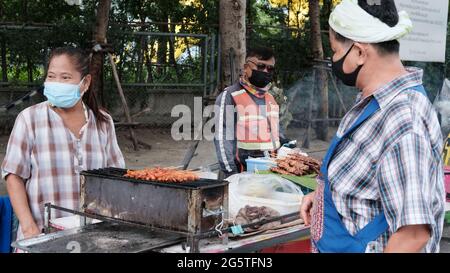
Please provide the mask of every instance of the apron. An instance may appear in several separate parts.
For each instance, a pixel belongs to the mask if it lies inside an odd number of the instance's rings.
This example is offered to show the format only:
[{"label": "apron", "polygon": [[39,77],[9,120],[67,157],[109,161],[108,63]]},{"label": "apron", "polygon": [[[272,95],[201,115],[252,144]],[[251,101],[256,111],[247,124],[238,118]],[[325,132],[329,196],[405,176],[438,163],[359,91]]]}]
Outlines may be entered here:
[{"label": "apron", "polygon": [[[320,252],[328,253],[331,252],[337,252],[362,253],[366,250],[368,243],[375,240],[387,230],[389,226],[383,212],[378,215],[362,229],[354,235],[350,234],[342,221],[341,217],[334,204],[330,187],[330,183],[328,177],[328,167],[337,148],[342,141],[354,132],[375,113],[381,108],[376,99],[372,98],[365,110],[349,129],[340,138],[335,135],[332,141],[325,157],[322,162],[321,171],[323,182],[323,187],[317,191],[318,197],[314,199],[317,207],[313,209],[313,216],[318,218],[311,224],[312,238],[312,245]],[[419,85],[412,88],[414,91],[419,92],[427,96],[423,86]]]}]

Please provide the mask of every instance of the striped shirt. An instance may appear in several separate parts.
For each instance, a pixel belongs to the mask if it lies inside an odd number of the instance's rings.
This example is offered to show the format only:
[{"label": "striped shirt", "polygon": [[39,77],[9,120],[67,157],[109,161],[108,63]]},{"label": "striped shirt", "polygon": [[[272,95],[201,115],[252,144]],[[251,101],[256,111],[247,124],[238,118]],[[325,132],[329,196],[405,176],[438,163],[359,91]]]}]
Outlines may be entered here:
[{"label": "striped shirt", "polygon": [[[113,121],[111,117],[107,115],[109,121],[98,124],[92,111],[88,109],[87,122],[81,130],[81,138],[77,139],[71,131],[65,126],[61,117],[51,108],[46,101],[28,108],[21,112],[16,119],[14,127],[11,133],[5,157],[2,166],[2,174],[3,180],[9,174],[14,174],[22,178],[26,184],[26,190],[32,215],[39,228],[43,228],[44,220],[44,204],[49,202],[56,205],[71,209],[79,209],[80,179],[80,171],[105,167],[125,167],[123,156],[117,142]],[[53,210],[52,217],[60,217],[67,216],[67,214]],[[17,238],[22,240],[23,236],[19,225]]]},{"label": "striped shirt", "polygon": [[380,106],[380,110],[367,120],[363,125],[340,144],[329,166],[329,177],[333,200],[346,228],[353,236],[378,214],[384,212],[390,229],[368,245],[366,252],[382,252],[386,246],[390,235],[403,226],[422,224],[430,225],[431,237],[424,250],[426,252],[439,252],[439,243],[443,230],[445,197],[443,166],[442,160],[443,140],[437,115],[428,98],[410,88],[422,84],[423,70],[408,67],[408,74],[400,77],[380,88],[371,96],[363,99],[360,94],[354,106],[344,117],[337,131],[339,137],[343,135],[362,113],[372,98],[376,99]]}]

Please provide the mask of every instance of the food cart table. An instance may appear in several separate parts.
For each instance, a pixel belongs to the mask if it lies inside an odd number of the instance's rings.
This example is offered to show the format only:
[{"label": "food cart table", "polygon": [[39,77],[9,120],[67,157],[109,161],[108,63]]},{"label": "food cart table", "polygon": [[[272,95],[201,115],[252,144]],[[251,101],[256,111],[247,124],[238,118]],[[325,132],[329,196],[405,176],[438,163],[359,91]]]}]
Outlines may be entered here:
[{"label": "food cart table", "polygon": [[[79,227],[39,236],[13,243],[13,246],[23,250],[37,253],[60,252],[75,252],[69,243],[77,242],[79,246],[78,252],[87,253],[124,252],[149,252],[172,253],[185,253],[189,251],[182,242],[186,242],[182,238],[175,236],[170,236],[146,231],[140,228],[118,225],[113,225],[103,222],[104,223],[91,224],[84,227]],[[268,231],[259,234],[237,239],[229,238],[227,245],[218,237],[214,238],[202,239],[200,243],[199,253],[248,253],[260,251],[266,248],[271,247],[296,240],[304,240],[309,238],[309,228],[302,224],[281,229]]]},{"label": "food cart table", "polygon": [[[200,253],[244,253],[257,252],[272,247],[297,240],[309,240],[310,233],[309,228],[302,224],[273,231],[267,231],[263,233],[237,239],[230,238],[227,245],[224,245],[220,238],[210,239],[205,239],[200,241]],[[159,252],[166,253],[183,253],[188,250],[180,244],[160,249]]]}]

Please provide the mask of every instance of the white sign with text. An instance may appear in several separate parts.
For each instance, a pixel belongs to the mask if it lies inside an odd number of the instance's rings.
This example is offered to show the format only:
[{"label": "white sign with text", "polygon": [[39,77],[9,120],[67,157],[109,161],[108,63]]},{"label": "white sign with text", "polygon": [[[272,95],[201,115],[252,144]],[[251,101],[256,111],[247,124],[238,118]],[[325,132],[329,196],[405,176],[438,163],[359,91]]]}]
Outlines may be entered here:
[{"label": "white sign with text", "polygon": [[400,41],[400,55],[402,60],[430,62],[445,62],[445,57],[447,33],[448,7],[450,0],[394,0],[399,11],[404,10],[408,13],[413,23],[413,31],[402,39]]}]

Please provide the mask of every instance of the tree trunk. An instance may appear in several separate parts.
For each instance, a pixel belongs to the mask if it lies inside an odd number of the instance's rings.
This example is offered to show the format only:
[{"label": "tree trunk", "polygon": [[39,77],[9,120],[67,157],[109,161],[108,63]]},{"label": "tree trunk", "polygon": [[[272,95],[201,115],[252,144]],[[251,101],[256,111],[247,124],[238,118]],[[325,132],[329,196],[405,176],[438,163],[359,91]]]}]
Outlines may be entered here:
[{"label": "tree trunk", "polygon": [[[118,71],[119,79],[123,80],[124,64],[125,63],[124,61],[126,57],[126,52],[125,50],[121,50],[121,52],[117,55],[119,55],[120,61],[117,66]],[[126,42],[126,40],[125,39],[121,39],[119,44],[125,44]],[[111,81],[112,83],[112,80]]]},{"label": "tree trunk", "polygon": [[333,9],[333,1],[331,0],[325,0],[323,3],[323,10],[325,14],[324,15],[324,16],[327,22],[328,20],[328,19]]},{"label": "tree trunk", "polygon": [[[169,59],[171,66],[172,64],[174,68],[176,73],[177,81],[180,82],[181,80],[181,72],[177,64],[175,56],[175,49],[176,51],[175,44],[176,41],[174,36],[168,38],[169,42]],[[170,28],[169,27],[171,33],[175,33],[175,25],[171,25]]]},{"label": "tree trunk", "polygon": [[151,40],[150,45],[150,49],[147,49],[144,56],[147,69],[147,78],[146,83],[152,83],[153,81],[152,62],[152,60],[154,56],[154,46],[155,42]]},{"label": "tree trunk", "polygon": [[255,16],[253,8],[253,6],[256,0],[247,0],[247,5],[246,9],[247,17],[247,24],[246,28],[247,34],[246,32],[247,40],[251,40],[253,32],[253,25],[255,20]]},{"label": "tree trunk", "polygon": [[246,24],[245,20],[246,6],[246,0],[220,0],[219,28],[221,37],[220,41],[221,45],[222,78],[219,87],[221,90],[226,86],[233,84],[239,78],[241,69],[242,69],[245,62],[246,50]]},{"label": "tree trunk", "polygon": [[30,57],[28,55],[27,57],[27,68],[28,82],[31,83],[33,82],[33,65]]},{"label": "tree trunk", "polygon": [[23,22],[27,22],[29,20],[28,13],[28,1],[26,0],[22,0],[22,11],[21,13],[23,17]]},{"label": "tree trunk", "polygon": [[[324,60],[324,55],[321,35],[320,18],[320,11],[319,0],[309,0],[309,16],[311,28],[311,38],[313,58],[316,60]],[[325,69],[317,69],[316,78],[312,79],[317,83],[317,87],[319,91],[319,95],[320,101],[318,119],[327,119],[329,110],[328,101],[328,84],[327,73]],[[317,138],[324,141],[328,141],[328,121],[320,121],[316,123],[316,132]]]},{"label": "tree trunk", "polygon": [[141,35],[143,36],[138,36],[136,43],[138,46],[137,54],[138,54],[137,66],[135,80],[136,82],[141,83],[143,82],[143,67],[144,53],[146,49],[146,40],[145,42],[146,36]]},{"label": "tree trunk", "polygon": [[[4,82],[8,82],[8,77],[7,60],[7,56],[6,39],[6,35],[1,35],[0,53],[1,57],[2,80]],[[4,5],[3,1],[0,1],[0,17],[3,21],[4,9]]]},{"label": "tree trunk", "polygon": [[7,59],[7,51],[5,38],[6,37],[2,36],[1,45],[1,57],[2,61],[1,65],[2,67],[2,81],[4,82],[8,82],[8,74]]},{"label": "tree trunk", "polygon": [[0,3],[0,19],[3,20],[6,18],[3,18],[4,14],[4,5],[3,0],[1,0]]},{"label": "tree trunk", "polygon": [[[91,63],[90,70],[92,77],[91,92],[94,92],[99,100],[99,104],[104,107],[105,103],[103,93],[103,77],[102,73],[104,61],[104,52],[93,52]],[[110,7],[111,7],[111,0],[100,0],[97,10],[96,22],[95,27],[93,33],[93,37],[94,43],[102,44],[106,44],[106,35],[108,27]]]},{"label": "tree trunk", "polygon": [[[142,35],[137,37],[138,40],[136,42],[138,46],[138,59],[137,74],[135,80],[135,81],[139,83],[143,83],[144,81],[143,76],[144,56],[147,49],[147,36]],[[145,22],[146,16],[144,12],[144,9],[142,1],[138,1],[140,2],[139,6],[140,8],[139,15],[140,21],[142,25],[140,29],[141,33],[146,31]]]},{"label": "tree trunk", "polygon": [[15,80],[19,80],[20,78],[21,64],[19,61],[17,64],[16,62],[15,68],[16,66],[15,71],[14,78]]},{"label": "tree trunk", "polygon": [[[160,64],[157,68],[157,73],[160,74],[164,72],[165,71],[165,67],[161,65],[163,65],[167,63],[167,50],[168,38],[165,36],[160,36],[158,43],[157,57],[157,61],[159,65]],[[158,26],[159,31],[165,33],[169,32],[168,25],[169,24],[162,24]],[[166,17],[161,21],[168,22],[168,17]]]}]

